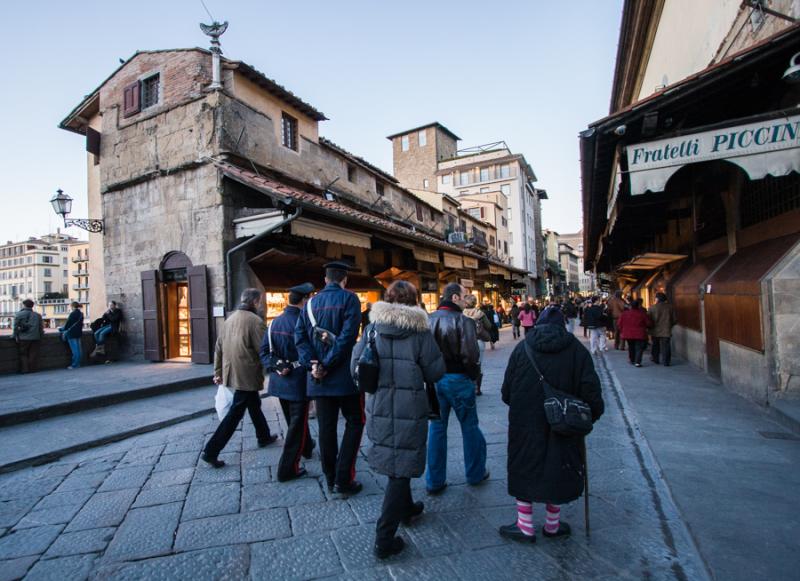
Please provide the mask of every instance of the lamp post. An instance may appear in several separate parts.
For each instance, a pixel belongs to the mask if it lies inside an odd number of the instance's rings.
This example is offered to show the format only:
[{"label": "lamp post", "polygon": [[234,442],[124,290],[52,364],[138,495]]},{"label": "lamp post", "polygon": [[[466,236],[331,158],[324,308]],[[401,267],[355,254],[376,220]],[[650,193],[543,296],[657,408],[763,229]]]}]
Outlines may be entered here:
[{"label": "lamp post", "polygon": [[103,220],[93,219],[69,219],[65,217],[71,213],[72,203],[73,199],[58,188],[56,195],[54,195],[50,202],[56,214],[61,216],[64,221],[65,227],[76,226],[89,232],[96,233],[100,233],[104,232],[104,225]]}]

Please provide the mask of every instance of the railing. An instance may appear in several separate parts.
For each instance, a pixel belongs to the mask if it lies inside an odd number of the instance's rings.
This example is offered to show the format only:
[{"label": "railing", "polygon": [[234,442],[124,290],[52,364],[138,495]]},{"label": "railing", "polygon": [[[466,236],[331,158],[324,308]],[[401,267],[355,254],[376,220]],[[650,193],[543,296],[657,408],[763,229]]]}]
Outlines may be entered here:
[{"label": "railing", "polygon": [[489,248],[486,237],[484,233],[480,231],[474,231],[469,238],[469,243],[480,248],[487,249]]},{"label": "railing", "polygon": [[72,289],[76,291],[83,290],[88,290],[90,286],[86,283],[79,283],[81,284],[76,284],[72,285]]},{"label": "railing", "polygon": [[89,276],[89,272],[84,270],[78,270],[76,271],[71,271],[71,275],[74,276]]},{"label": "railing", "polygon": [[448,243],[453,244],[465,244],[468,242],[468,238],[466,232],[459,230],[455,230],[447,229],[446,234]]},{"label": "railing", "polygon": [[72,258],[72,262],[75,263],[84,262],[88,262],[89,259],[88,256],[78,256]]}]

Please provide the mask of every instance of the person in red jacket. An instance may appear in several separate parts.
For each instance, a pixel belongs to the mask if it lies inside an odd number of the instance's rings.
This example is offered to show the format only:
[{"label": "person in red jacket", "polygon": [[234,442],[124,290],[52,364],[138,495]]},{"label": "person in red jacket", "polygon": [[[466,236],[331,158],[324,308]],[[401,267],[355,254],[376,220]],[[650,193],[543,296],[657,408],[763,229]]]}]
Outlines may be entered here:
[{"label": "person in red jacket", "polygon": [[618,322],[618,329],[622,340],[627,341],[628,345],[629,357],[630,363],[638,367],[642,366],[642,356],[647,343],[647,329],[651,326],[651,322],[645,310],[641,308],[641,300],[637,299],[631,302],[630,308],[621,313]]}]

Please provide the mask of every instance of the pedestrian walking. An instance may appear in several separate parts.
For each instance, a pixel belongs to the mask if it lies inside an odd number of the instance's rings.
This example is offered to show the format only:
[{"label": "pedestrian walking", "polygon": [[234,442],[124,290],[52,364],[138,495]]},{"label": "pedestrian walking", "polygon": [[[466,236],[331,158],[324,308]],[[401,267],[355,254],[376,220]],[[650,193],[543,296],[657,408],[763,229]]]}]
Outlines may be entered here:
[{"label": "pedestrian walking", "polygon": [[479,361],[480,371],[476,380],[476,395],[481,397],[482,393],[481,389],[483,376],[482,369],[486,343],[491,341],[493,325],[489,321],[487,314],[484,310],[477,308],[477,297],[471,294],[467,294],[464,298],[464,315],[475,321],[479,350]]},{"label": "pedestrian walking", "polygon": [[71,370],[79,368],[81,364],[82,352],[81,341],[83,330],[84,317],[82,312],[80,303],[73,301],[71,305],[72,310],[65,323],[59,330],[62,336],[62,339],[68,343],[71,353],[71,362],[67,369]]},{"label": "pedestrian walking", "polygon": [[[315,399],[317,414],[321,463],[329,490],[342,494],[356,494],[362,490],[362,484],[355,480],[357,458],[364,426],[364,400],[354,383],[350,370],[350,360],[361,322],[360,302],[355,294],[347,290],[347,272],[353,268],[345,262],[335,261],[325,265],[325,288],[309,300],[300,315],[295,331],[295,342],[301,364],[309,371],[308,395]],[[337,428],[340,411],[345,420],[345,428],[340,446],[337,439]]]},{"label": "pedestrian walking", "polygon": [[578,316],[578,310],[572,298],[569,298],[564,304],[562,308],[563,313],[566,321],[566,327],[569,333],[574,333],[576,320]]},{"label": "pedestrian walking", "polygon": [[268,425],[261,408],[261,400],[259,392],[264,388],[264,376],[263,369],[259,356],[259,349],[265,330],[264,319],[257,313],[262,304],[262,294],[258,289],[250,288],[243,291],[239,306],[223,324],[215,345],[213,382],[218,385],[223,385],[235,390],[232,404],[230,409],[206,444],[201,459],[215,468],[221,468],[226,464],[217,457],[230,439],[247,411],[254,426],[259,447],[264,447],[276,441],[278,436],[271,434]]},{"label": "pedestrian walking", "polygon": [[368,460],[372,470],[388,477],[381,515],[377,521],[374,551],[378,558],[383,559],[402,551],[404,544],[402,538],[395,536],[400,522],[410,523],[411,519],[423,513],[424,503],[412,499],[410,479],[423,475],[426,463],[426,441],[429,411],[424,383],[434,383],[442,378],[446,370],[442,354],[433,337],[426,312],[417,305],[417,290],[410,282],[396,281],[387,289],[384,302],[378,302],[373,305],[370,324],[354,350],[350,367],[353,374],[369,338],[369,332],[375,331],[374,338],[380,364],[378,387],[375,393],[366,397],[367,435],[373,444],[368,453]]},{"label": "pedestrian walking", "polygon": [[520,324],[526,336],[532,329],[536,321],[536,312],[530,302],[527,302],[520,311],[518,316]]},{"label": "pedestrian walking", "polygon": [[490,475],[486,469],[486,442],[479,425],[474,384],[480,372],[479,353],[475,322],[463,314],[464,300],[468,293],[459,283],[450,283],[445,287],[442,299],[437,310],[430,315],[431,330],[444,358],[446,373],[435,385],[440,407],[440,419],[433,420],[429,423],[426,486],[428,494],[438,494],[446,488],[447,450],[447,431],[451,408],[455,413],[461,427],[466,478],[468,484],[475,485],[487,479]]},{"label": "pedestrian walking", "polygon": [[18,372],[23,374],[37,371],[38,356],[41,340],[44,335],[44,326],[42,316],[33,310],[34,301],[26,298],[22,303],[22,307],[15,315],[13,323],[12,337],[17,344]]},{"label": "pedestrian walking", "polygon": [[599,297],[595,296],[591,298],[591,305],[585,310],[584,317],[584,322],[589,331],[590,337],[590,350],[591,354],[595,354],[601,351],[607,351],[606,338],[606,314],[600,303]]},{"label": "pedestrian walking", "polygon": [[514,301],[509,311],[512,327],[512,336],[515,340],[520,338],[520,319],[519,321],[520,308],[517,302]]},{"label": "pedestrian walking", "polygon": [[305,468],[300,467],[301,456],[310,460],[315,443],[309,434],[308,420],[307,373],[300,363],[294,339],[294,334],[298,319],[308,297],[315,290],[311,282],[289,288],[288,305],[281,314],[273,320],[264,335],[259,352],[263,368],[268,375],[268,394],[278,398],[287,426],[282,454],[278,464],[277,481],[283,482],[305,476],[307,472]]},{"label": "pedestrian walking", "polygon": [[638,298],[631,301],[630,308],[622,313],[618,322],[618,327],[621,338],[628,342],[629,362],[637,367],[642,367],[642,358],[647,342],[647,335],[648,329],[652,324],[646,312],[641,307],[641,302]]},{"label": "pedestrian walking", "polygon": [[495,350],[495,344],[499,339],[499,331],[498,316],[491,303],[485,302],[481,307],[481,309],[485,314],[491,326],[489,343],[491,350]]},{"label": "pedestrian walking", "polygon": [[585,438],[579,436],[565,437],[552,431],[545,415],[545,393],[543,384],[529,357],[533,357],[544,380],[553,388],[583,400],[590,407],[593,422],[600,418],[604,410],[600,383],[592,359],[583,345],[573,334],[567,332],[563,315],[558,309],[550,308],[542,313],[533,331],[513,351],[507,366],[501,390],[503,402],[509,406],[508,451],[508,494],[516,499],[517,522],[499,528],[500,535],[513,540],[534,543],[536,534],[533,518],[533,503],[545,504],[545,520],[543,531],[545,537],[567,537],[571,531],[569,524],[560,520],[560,506],[580,497],[584,490],[585,463],[582,453]]},{"label": "pedestrian walking", "polygon": [[94,333],[94,338],[96,346],[90,356],[93,357],[105,355],[105,343],[108,337],[113,334],[118,334],[121,321],[122,321],[122,312],[115,301],[108,302],[108,308],[101,318],[93,324],[97,323],[97,329]]},{"label": "pedestrian walking", "polygon": [[656,302],[649,310],[648,314],[652,323],[651,331],[652,343],[651,360],[658,365],[662,361],[661,357],[663,353],[663,366],[670,366],[671,362],[671,340],[672,328],[676,323],[676,319],[674,310],[663,292],[658,292],[656,295]]},{"label": "pedestrian walking", "polygon": [[623,299],[621,290],[617,290],[614,294],[615,295],[608,300],[608,313],[612,320],[612,326],[614,334],[614,349],[619,350],[625,348],[624,343],[621,338],[618,327],[619,318],[626,309],[627,305]]}]

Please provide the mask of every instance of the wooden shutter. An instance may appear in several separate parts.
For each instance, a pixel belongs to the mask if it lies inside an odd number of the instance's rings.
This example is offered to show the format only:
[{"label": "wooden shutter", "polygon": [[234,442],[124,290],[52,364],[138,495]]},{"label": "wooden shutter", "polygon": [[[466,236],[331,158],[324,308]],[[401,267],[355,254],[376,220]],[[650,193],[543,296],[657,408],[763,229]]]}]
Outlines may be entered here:
[{"label": "wooden shutter", "polygon": [[187,267],[187,274],[189,290],[189,299],[192,353],[191,357],[193,362],[207,364],[212,362],[209,298],[208,293],[207,270],[205,265]]},{"label": "wooden shutter", "polygon": [[123,101],[123,117],[128,117],[140,112],[140,84],[138,81],[131,84],[124,88]]},{"label": "wooden shutter", "polygon": [[143,315],[144,353],[145,359],[152,361],[163,361],[163,349],[160,314],[159,309],[159,274],[157,270],[141,272]]},{"label": "wooden shutter", "polygon": [[86,151],[98,157],[99,157],[100,153],[100,142],[101,134],[97,131],[91,128],[92,127],[87,127],[86,138]]}]

